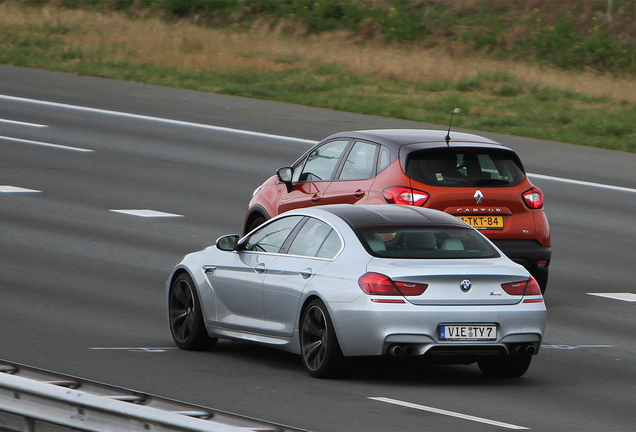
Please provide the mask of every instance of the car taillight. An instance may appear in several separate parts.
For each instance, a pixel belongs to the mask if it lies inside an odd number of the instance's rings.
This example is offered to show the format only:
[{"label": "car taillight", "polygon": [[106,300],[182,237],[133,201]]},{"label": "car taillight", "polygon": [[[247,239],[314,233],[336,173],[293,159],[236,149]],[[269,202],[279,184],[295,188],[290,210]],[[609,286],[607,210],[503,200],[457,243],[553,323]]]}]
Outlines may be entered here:
[{"label": "car taillight", "polygon": [[543,194],[541,190],[535,187],[533,187],[522,194],[523,199],[526,206],[532,209],[539,209],[543,207],[544,201]]},{"label": "car taillight", "polygon": [[428,288],[427,284],[414,283],[398,282],[394,282],[400,292],[405,296],[418,296],[423,294],[426,290]]},{"label": "car taillight", "polygon": [[539,285],[532,275],[529,280],[520,282],[501,284],[504,291],[510,295],[541,295],[541,290]]},{"label": "car taillight", "polygon": [[395,282],[387,276],[379,273],[368,272],[359,278],[358,283],[363,292],[370,295],[404,296],[418,296],[424,293],[428,286],[427,284],[400,282]]},{"label": "car taillight", "polygon": [[428,193],[410,188],[397,186],[387,188],[383,191],[383,195],[388,203],[404,205],[423,206],[429,197]]}]

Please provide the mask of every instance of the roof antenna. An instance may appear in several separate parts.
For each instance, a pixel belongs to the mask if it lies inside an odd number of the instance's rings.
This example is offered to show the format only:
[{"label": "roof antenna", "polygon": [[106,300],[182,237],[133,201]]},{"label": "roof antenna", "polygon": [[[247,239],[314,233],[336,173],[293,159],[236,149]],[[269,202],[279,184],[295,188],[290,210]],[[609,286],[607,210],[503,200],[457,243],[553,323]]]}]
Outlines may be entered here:
[{"label": "roof antenna", "polygon": [[458,114],[460,113],[460,109],[458,108],[454,108],[451,112],[451,117],[450,119],[448,132],[446,138],[445,136],[445,140],[446,142],[448,147],[450,147],[449,143],[451,139],[450,137],[450,133],[452,122],[453,116],[454,114]]}]

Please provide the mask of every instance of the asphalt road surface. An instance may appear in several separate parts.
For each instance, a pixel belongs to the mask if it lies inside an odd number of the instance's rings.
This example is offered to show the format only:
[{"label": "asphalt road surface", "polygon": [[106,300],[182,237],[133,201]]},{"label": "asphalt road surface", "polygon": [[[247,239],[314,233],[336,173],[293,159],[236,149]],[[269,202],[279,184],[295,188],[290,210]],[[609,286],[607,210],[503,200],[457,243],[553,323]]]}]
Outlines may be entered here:
[{"label": "asphalt road surface", "polygon": [[518,151],[534,183],[544,191],[553,240],[553,259],[547,296],[548,318],[544,346],[522,379],[494,380],[483,377],[476,366],[425,366],[381,360],[362,361],[349,379],[315,380],[306,375],[298,356],[254,345],[221,340],[214,351],[201,353],[179,351],[171,341],[165,310],[165,281],[173,265],[186,253],[206,247],[222,234],[238,233],[251,192],[278,167],[292,163],[312,142],[337,131],[369,128],[437,126],[289,105],[0,65],[0,358],[41,368],[314,431],[472,431],[528,428],[532,430],[634,431],[636,387],[636,155],[483,132]]}]

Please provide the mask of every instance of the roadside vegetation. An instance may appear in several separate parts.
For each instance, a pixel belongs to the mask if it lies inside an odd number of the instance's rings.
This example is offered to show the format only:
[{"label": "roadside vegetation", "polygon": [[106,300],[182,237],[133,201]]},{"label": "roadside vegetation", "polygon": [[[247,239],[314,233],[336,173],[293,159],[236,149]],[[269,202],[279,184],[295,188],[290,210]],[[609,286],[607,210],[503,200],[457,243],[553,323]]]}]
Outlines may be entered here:
[{"label": "roadside vegetation", "polygon": [[636,152],[636,2],[619,0],[587,1],[363,0],[0,0],[0,63],[19,65],[336,109],[446,125],[452,108],[462,109],[453,122],[458,127],[540,138]]}]

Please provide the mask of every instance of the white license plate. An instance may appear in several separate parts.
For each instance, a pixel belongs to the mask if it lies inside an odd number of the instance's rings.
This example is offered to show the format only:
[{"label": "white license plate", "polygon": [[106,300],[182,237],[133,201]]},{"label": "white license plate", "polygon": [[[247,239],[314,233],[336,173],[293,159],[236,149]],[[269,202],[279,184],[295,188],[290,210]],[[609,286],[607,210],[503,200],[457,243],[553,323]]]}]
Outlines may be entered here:
[{"label": "white license plate", "polygon": [[497,331],[495,325],[440,325],[440,340],[453,340],[460,341],[464,340],[468,341],[491,340],[497,340]]}]

